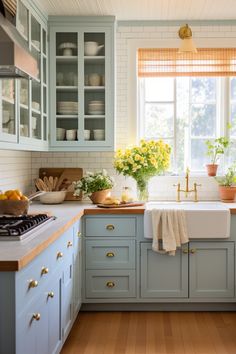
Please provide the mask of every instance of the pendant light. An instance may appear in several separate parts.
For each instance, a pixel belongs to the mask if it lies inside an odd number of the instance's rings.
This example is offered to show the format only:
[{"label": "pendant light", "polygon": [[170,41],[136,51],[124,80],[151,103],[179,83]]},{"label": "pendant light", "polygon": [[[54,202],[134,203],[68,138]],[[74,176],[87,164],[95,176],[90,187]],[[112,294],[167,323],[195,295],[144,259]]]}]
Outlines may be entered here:
[{"label": "pendant light", "polygon": [[180,27],[178,34],[182,41],[178,52],[181,53],[188,52],[197,53],[197,50],[195,45],[192,39],[192,32],[190,27],[189,27],[187,23],[185,26]]}]

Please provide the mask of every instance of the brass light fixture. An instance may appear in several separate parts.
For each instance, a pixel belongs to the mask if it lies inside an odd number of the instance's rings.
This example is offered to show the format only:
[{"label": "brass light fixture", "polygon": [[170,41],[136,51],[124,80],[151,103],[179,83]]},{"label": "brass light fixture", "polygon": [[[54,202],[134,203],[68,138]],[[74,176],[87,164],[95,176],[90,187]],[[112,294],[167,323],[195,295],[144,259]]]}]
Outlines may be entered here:
[{"label": "brass light fixture", "polygon": [[178,34],[182,41],[180,46],[179,49],[179,53],[189,52],[196,53],[197,53],[197,50],[195,45],[192,39],[192,31],[190,27],[189,27],[187,23],[186,25],[179,28]]}]

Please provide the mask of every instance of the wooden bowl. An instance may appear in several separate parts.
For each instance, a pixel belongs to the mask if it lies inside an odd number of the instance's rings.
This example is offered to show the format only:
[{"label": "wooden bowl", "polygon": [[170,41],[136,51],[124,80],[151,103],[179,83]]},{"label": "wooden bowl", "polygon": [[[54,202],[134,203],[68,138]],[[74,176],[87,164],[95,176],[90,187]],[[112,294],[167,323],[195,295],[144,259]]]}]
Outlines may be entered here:
[{"label": "wooden bowl", "polygon": [[13,200],[0,200],[0,214],[11,215],[20,216],[18,215],[23,215],[27,214],[29,206],[29,201]]}]

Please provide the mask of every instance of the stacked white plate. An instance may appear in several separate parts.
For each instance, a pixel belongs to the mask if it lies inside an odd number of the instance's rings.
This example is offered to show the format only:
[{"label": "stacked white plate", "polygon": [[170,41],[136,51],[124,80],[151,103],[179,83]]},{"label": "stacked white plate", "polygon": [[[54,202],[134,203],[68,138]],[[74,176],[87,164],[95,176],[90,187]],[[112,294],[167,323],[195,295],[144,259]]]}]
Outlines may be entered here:
[{"label": "stacked white plate", "polygon": [[88,114],[95,115],[104,115],[105,113],[105,106],[104,101],[100,100],[93,100],[88,103]]},{"label": "stacked white plate", "polygon": [[57,111],[59,114],[66,115],[74,115],[78,113],[78,102],[68,101],[59,101],[57,104]]}]

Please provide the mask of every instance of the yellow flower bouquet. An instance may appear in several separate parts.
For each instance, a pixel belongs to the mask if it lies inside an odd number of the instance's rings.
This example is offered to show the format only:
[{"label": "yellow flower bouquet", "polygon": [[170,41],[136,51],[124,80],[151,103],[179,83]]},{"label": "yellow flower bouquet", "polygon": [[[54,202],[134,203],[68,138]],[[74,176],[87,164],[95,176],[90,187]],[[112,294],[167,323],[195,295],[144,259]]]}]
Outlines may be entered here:
[{"label": "yellow flower bouquet", "polygon": [[141,140],[139,146],[134,146],[123,151],[120,149],[116,151],[114,162],[114,166],[118,173],[122,174],[126,176],[131,176],[136,180],[137,184],[138,194],[139,200],[143,201],[148,199],[148,192],[147,188],[149,179],[154,176],[160,174],[169,168],[170,160],[170,155],[171,149],[169,145],[165,143],[161,140],[156,141],[152,140],[149,141]]}]

